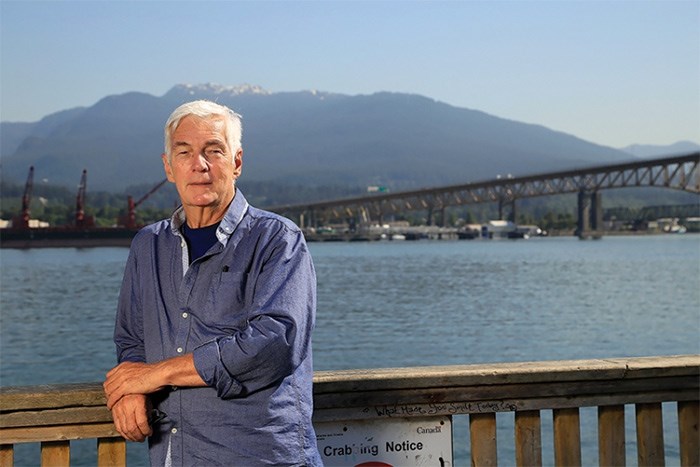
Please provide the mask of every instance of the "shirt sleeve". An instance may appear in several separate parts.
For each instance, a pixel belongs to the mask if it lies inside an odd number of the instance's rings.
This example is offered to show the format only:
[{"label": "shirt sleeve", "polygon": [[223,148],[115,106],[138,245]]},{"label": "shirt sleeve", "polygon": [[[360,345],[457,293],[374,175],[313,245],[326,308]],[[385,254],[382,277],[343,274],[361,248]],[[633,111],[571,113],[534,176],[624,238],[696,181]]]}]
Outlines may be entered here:
[{"label": "shirt sleeve", "polygon": [[126,361],[137,362],[146,362],[144,342],[143,317],[140,299],[137,257],[135,245],[130,251],[126,266],[118,301],[117,312],[115,323],[114,340],[116,346],[117,358],[119,364]]},{"label": "shirt sleeve", "polygon": [[314,325],[316,301],[316,278],[311,257],[301,232],[282,226],[263,243],[264,257],[259,267],[250,272],[249,281],[253,280],[252,305],[247,326],[234,334],[216,339],[198,347],[193,352],[195,367],[204,381],[216,389],[219,397],[225,399],[244,396],[259,389],[267,387],[290,375],[311,352],[311,333]]}]

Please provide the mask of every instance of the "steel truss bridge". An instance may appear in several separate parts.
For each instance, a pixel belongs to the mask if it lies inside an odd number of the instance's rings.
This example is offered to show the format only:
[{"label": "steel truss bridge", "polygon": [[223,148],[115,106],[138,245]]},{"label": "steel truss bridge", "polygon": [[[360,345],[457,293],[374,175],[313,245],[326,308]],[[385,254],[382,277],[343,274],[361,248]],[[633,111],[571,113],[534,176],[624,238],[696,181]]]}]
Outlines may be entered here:
[{"label": "steel truss bridge", "polygon": [[509,208],[511,219],[515,220],[515,203],[517,199],[573,193],[578,193],[578,234],[582,236],[589,232],[594,232],[602,228],[601,190],[630,187],[660,187],[700,194],[700,151],[690,154],[541,174],[519,177],[498,178],[494,180],[392,193],[388,193],[318,202],[273,207],[268,209],[296,220],[302,227],[350,219],[365,222],[372,220],[381,222],[384,217],[408,211],[428,211],[429,224],[435,215],[444,220],[444,209],[453,206],[494,202],[499,204],[499,218],[504,219],[504,210]]}]

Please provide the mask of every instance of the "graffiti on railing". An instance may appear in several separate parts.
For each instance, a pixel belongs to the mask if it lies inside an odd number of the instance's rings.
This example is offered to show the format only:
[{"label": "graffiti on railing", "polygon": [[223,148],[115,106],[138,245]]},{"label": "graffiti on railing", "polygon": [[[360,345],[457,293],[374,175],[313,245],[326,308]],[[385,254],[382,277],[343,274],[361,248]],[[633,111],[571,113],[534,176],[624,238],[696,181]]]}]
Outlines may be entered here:
[{"label": "graffiti on railing", "polygon": [[478,401],[476,402],[451,402],[447,403],[415,404],[406,404],[382,405],[370,407],[363,409],[363,413],[373,413],[378,417],[404,417],[419,416],[442,415],[454,415],[476,413],[482,413],[516,411],[518,408],[516,403],[509,401]]}]

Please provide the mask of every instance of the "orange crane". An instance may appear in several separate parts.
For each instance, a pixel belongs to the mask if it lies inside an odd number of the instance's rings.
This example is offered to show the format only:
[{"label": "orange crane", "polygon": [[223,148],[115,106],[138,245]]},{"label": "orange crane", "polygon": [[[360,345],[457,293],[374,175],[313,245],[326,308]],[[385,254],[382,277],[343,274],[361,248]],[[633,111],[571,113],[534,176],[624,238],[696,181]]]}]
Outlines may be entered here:
[{"label": "orange crane", "polygon": [[22,205],[21,214],[12,218],[12,227],[18,229],[29,229],[30,211],[30,205],[33,188],[34,166],[30,166],[28,177],[26,181],[24,192],[22,198]]},{"label": "orange crane", "polygon": [[76,227],[85,228],[89,228],[94,227],[94,216],[86,216],[84,210],[85,206],[87,175],[87,170],[84,168],[81,178],[76,199],[75,224]]},{"label": "orange crane", "polygon": [[138,200],[135,203],[131,195],[128,196],[127,205],[128,203],[127,215],[119,217],[119,224],[125,227],[130,229],[134,229],[138,228],[136,222],[136,218],[135,209],[163,185],[167,182],[167,178],[160,182],[155,186],[148,192]]}]

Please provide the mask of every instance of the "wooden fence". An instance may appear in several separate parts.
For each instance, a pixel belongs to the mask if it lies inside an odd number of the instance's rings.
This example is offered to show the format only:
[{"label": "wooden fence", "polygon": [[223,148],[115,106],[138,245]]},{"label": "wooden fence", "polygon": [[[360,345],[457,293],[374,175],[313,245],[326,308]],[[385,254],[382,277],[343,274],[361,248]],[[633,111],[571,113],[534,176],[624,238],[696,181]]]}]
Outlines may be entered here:
[{"label": "wooden fence", "polygon": [[[468,416],[471,460],[473,466],[497,465],[496,412],[514,412],[515,461],[517,465],[543,465],[541,410],[552,410],[554,464],[564,466],[581,465],[581,429],[579,407],[598,407],[598,461],[600,465],[627,465],[624,406],[634,405],[638,465],[665,465],[664,427],[662,402],[672,402],[677,411],[680,464],[684,466],[700,466],[699,418],[700,380],[700,355],[594,360],[562,361],[358,370],[322,371],[314,375],[315,422],[363,420],[434,416]],[[14,459],[14,444],[40,442],[42,466],[70,465],[70,440],[97,439],[98,466],[122,465],[126,464],[126,444],[115,430],[99,383],[0,388],[0,467],[25,464],[21,459]],[[454,445],[466,444],[466,440],[454,439]],[[500,460],[505,466],[513,461]]]}]

